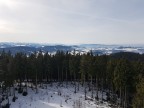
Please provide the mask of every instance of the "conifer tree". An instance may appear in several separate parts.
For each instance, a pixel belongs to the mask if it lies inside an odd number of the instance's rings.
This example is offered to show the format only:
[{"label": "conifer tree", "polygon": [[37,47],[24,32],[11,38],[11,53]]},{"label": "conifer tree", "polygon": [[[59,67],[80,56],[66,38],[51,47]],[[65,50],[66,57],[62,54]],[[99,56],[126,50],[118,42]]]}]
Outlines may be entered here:
[{"label": "conifer tree", "polygon": [[144,108],[144,78],[142,79],[141,80],[139,84],[138,84],[136,88],[136,92],[135,96],[133,100],[133,108]]}]

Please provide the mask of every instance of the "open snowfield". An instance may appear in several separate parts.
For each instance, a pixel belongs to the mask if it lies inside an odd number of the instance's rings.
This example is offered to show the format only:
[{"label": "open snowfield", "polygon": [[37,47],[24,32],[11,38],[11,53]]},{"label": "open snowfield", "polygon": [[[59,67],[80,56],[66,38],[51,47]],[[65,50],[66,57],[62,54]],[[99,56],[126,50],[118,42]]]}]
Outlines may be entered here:
[{"label": "open snowfield", "polygon": [[[90,98],[91,96],[91,92],[88,92],[87,94],[87,100],[85,100],[84,95],[84,87],[80,86],[79,92],[78,90],[77,93],[74,93],[74,85],[73,85],[69,83],[67,89],[65,83],[63,86],[61,85],[58,86],[58,83],[53,83],[52,87],[50,84],[45,85],[43,86],[45,87],[41,88],[39,86],[38,91],[37,95],[35,89],[29,88],[28,89],[28,95],[26,96],[22,96],[22,94],[18,94],[16,90],[16,97],[18,97],[19,98],[15,101],[17,102],[12,102],[12,96],[8,99],[10,99],[10,108],[111,108],[107,105],[109,104],[105,102],[102,104],[99,103],[101,102],[96,102],[95,100]],[[99,96],[101,96],[101,94],[99,91]],[[94,97],[95,95],[95,90],[94,92]],[[104,98],[106,98],[105,96],[104,94]],[[87,90],[88,91],[88,87]]]}]

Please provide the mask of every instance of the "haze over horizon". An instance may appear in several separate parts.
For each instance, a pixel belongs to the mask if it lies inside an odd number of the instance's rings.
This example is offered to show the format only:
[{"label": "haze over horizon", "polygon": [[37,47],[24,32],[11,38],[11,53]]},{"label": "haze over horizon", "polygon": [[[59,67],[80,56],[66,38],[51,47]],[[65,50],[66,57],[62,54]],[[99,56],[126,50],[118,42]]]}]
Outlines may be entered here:
[{"label": "haze over horizon", "polygon": [[0,42],[16,42],[49,43],[74,44],[84,43],[89,44],[144,44],[144,13],[143,15],[144,7],[144,0],[68,0],[10,0],[0,0]]}]

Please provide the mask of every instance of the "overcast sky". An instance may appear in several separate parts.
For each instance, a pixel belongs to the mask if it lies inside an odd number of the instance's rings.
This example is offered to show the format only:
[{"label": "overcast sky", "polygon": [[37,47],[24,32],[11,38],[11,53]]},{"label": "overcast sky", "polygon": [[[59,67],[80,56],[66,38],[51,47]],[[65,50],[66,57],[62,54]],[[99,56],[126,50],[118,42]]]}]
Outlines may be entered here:
[{"label": "overcast sky", "polygon": [[48,43],[52,43],[73,44],[77,43],[110,44],[144,44],[144,0],[0,0],[0,42],[21,42]]}]

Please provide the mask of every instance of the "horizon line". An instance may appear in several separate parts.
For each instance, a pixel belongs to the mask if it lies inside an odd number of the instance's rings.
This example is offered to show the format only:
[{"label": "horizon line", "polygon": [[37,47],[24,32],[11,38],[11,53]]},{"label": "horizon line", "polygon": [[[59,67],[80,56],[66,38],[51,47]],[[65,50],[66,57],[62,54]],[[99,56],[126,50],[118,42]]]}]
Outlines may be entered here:
[{"label": "horizon line", "polygon": [[13,43],[17,44],[15,43],[20,44],[37,44],[44,45],[48,44],[55,45],[130,45],[128,46],[133,45],[144,45],[144,43],[116,43],[118,44],[112,43],[57,43],[43,42],[14,42],[10,41],[12,42],[8,41],[2,42],[0,40],[0,43]]}]

